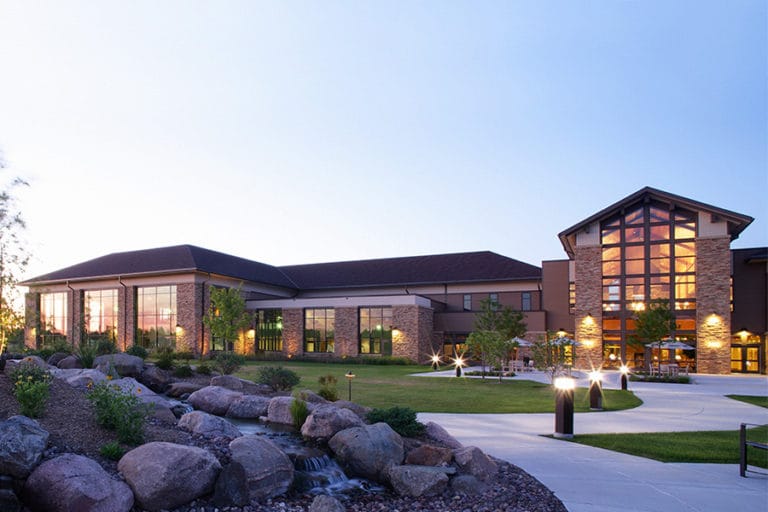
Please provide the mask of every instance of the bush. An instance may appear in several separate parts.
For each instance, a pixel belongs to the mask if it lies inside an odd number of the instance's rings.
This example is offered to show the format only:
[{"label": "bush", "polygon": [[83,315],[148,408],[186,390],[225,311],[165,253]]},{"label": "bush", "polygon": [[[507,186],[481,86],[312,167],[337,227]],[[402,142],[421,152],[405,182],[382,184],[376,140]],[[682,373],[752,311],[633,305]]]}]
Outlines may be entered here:
[{"label": "bush", "polygon": [[293,426],[299,431],[309,415],[309,410],[306,402],[300,394],[296,396],[295,395],[290,407],[290,411],[293,421]]},{"label": "bush", "polygon": [[53,348],[49,347],[45,347],[38,350],[33,350],[28,352],[29,355],[36,355],[40,357],[44,360],[46,360],[57,351]]},{"label": "bush", "polygon": [[118,442],[110,442],[100,447],[99,453],[104,457],[111,460],[118,461],[124,455],[125,451]]},{"label": "bush", "polygon": [[257,383],[269,385],[274,391],[283,391],[290,390],[299,383],[300,377],[293,371],[279,367],[263,367],[259,369],[256,381]]},{"label": "bush", "polygon": [[317,379],[320,385],[320,389],[318,394],[325,399],[331,401],[338,401],[338,392],[336,386],[338,379],[334,375],[328,374],[330,375],[321,376]]},{"label": "bush", "polygon": [[127,349],[125,353],[131,355],[139,357],[145,360],[149,355],[147,350],[143,347],[139,345],[133,345]]},{"label": "bush", "polygon": [[407,437],[416,437],[424,432],[425,426],[416,419],[416,414],[412,409],[405,407],[394,407],[387,409],[374,409],[368,413],[367,418],[370,423],[385,422],[396,432],[402,436]]},{"label": "bush", "polygon": [[33,364],[22,362],[17,368],[12,371],[10,376],[14,383],[14,394],[20,406],[20,410],[22,415],[32,418],[40,417],[44,411],[49,396],[50,378],[50,374],[46,371]]},{"label": "bush", "polygon": [[173,366],[175,354],[173,348],[167,346],[159,348],[156,352],[157,359],[156,366],[164,370],[170,370]]},{"label": "bush", "polygon": [[100,356],[100,355],[104,355],[113,354],[117,352],[116,345],[112,340],[106,339],[100,339],[96,344],[96,354]]},{"label": "bush", "polygon": [[185,363],[175,368],[174,372],[174,376],[181,378],[190,377],[193,375],[193,371],[190,365]]},{"label": "bush", "polygon": [[207,363],[203,362],[201,362],[201,363],[197,365],[196,370],[197,373],[203,375],[210,375],[212,372],[212,368]]},{"label": "bush", "polygon": [[56,339],[52,345],[52,349],[56,352],[66,353],[71,354],[73,348],[66,340],[60,339]]},{"label": "bush", "polygon": [[175,358],[179,360],[186,361],[193,359],[194,355],[191,351],[185,350],[187,351],[177,351],[175,355]]},{"label": "bush", "polygon": [[86,342],[83,342],[76,350],[76,355],[85,369],[93,368],[94,362],[96,355],[96,349],[90,345]]},{"label": "bush", "polygon": [[388,356],[376,357],[364,356],[360,358],[360,363],[368,365],[410,365],[415,363],[411,359],[404,357],[396,357]]},{"label": "bush", "polygon": [[[131,392],[125,393],[118,386],[105,383],[99,383],[94,386],[89,384],[90,391],[87,396],[94,406],[98,423],[108,429],[116,431],[119,441],[126,444],[137,445],[142,443],[144,438],[144,427],[146,419],[150,412],[150,406],[141,402],[139,398]],[[136,388],[136,394],[140,393],[140,388]]]},{"label": "bush", "polygon": [[245,363],[245,358],[241,355],[233,353],[225,352],[216,355],[215,362],[222,374],[227,375],[234,373]]}]

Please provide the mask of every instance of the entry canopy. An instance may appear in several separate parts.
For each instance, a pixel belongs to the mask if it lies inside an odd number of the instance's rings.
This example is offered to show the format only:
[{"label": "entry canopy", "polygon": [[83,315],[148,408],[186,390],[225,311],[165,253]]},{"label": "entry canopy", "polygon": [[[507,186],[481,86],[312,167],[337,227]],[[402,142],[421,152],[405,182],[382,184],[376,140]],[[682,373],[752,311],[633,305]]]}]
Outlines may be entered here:
[{"label": "entry canopy", "polygon": [[665,349],[669,349],[673,350],[677,349],[686,350],[695,350],[695,348],[685,343],[670,338],[658,341],[646,344],[647,347]]}]

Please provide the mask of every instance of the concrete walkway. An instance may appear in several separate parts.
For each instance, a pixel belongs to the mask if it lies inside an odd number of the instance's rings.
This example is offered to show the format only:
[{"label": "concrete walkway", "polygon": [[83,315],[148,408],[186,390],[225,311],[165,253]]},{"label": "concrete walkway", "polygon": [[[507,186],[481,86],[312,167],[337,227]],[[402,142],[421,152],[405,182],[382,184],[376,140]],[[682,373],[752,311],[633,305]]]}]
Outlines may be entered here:
[{"label": "concrete walkway", "polygon": [[[420,421],[434,421],[443,426],[463,444],[477,446],[488,453],[517,465],[549,487],[571,512],[652,512],[670,510],[693,512],[717,512],[734,509],[744,512],[768,512],[768,476],[748,472],[748,478],[740,478],[737,464],[699,464],[667,463],[544,437],[554,431],[554,414],[454,414],[420,413]],[[731,376],[693,375],[694,384],[687,385],[629,382],[629,388],[645,402],[636,409],[613,412],[576,413],[574,420],[574,433],[655,432],[709,430],[736,430],[741,422],[768,424],[768,410],[723,397],[727,394],[768,395],[768,379],[764,376]],[[548,382],[547,376],[537,371],[513,378]],[[607,373],[604,388],[618,389],[618,373]],[[421,374],[427,376],[452,376],[452,371]],[[584,375],[576,374],[580,386],[588,385]]]}]

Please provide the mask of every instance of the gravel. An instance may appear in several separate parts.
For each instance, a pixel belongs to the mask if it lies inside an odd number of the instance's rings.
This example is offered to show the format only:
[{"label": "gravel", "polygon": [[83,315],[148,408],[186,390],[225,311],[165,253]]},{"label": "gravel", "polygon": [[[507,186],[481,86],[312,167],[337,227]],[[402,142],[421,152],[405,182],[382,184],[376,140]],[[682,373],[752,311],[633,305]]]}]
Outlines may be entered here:
[{"label": "gravel", "polygon": [[[502,460],[496,460],[499,466],[498,475],[486,482],[485,490],[476,494],[457,493],[449,489],[440,495],[421,498],[406,498],[387,492],[372,494],[362,491],[343,500],[347,512],[566,512],[566,508],[550,490],[523,470]],[[117,463],[101,456],[98,451],[102,445],[116,440],[115,433],[98,426],[90,403],[82,392],[55,378],[51,384],[50,395],[44,415],[36,420],[50,433],[49,445],[44,458],[51,458],[65,452],[78,453],[92,458],[118,479]],[[248,506],[218,508],[213,505],[210,498],[196,500],[170,512],[265,512],[269,511],[292,512],[307,512],[315,495],[310,494],[291,494]],[[146,426],[145,441],[165,441],[202,447],[212,452],[224,464],[229,463],[228,439],[209,439],[186,432],[173,425],[152,418]],[[19,407],[12,393],[12,384],[9,378],[0,373],[0,421],[19,413]],[[135,506],[132,512],[145,512]]]}]

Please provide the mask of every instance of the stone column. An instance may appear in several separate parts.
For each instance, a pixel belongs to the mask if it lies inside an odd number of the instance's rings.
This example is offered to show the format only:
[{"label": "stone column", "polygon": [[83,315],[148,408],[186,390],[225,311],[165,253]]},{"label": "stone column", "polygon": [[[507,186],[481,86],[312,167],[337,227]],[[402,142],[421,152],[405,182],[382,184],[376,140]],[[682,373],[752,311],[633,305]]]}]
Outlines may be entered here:
[{"label": "stone column", "polygon": [[703,373],[726,374],[730,373],[730,350],[731,346],[730,281],[731,270],[730,239],[726,237],[720,238],[700,238],[696,240],[696,318],[697,340],[697,372]]},{"label": "stone column", "polygon": [[414,305],[406,306],[393,306],[393,326],[398,329],[392,333],[393,357],[405,357],[415,362],[427,362],[432,352],[432,342],[433,320],[432,310]]},{"label": "stone column", "polygon": [[288,309],[284,308],[282,311],[283,315],[283,327],[282,331],[283,341],[283,352],[290,356],[303,355],[303,333],[304,329],[303,322],[303,309],[299,308]]},{"label": "stone column", "polygon": [[575,366],[581,368],[601,368],[603,355],[602,344],[602,273],[601,246],[587,246],[585,247],[577,247],[575,251],[575,285],[576,293],[575,316],[575,340],[581,344],[575,351],[576,357]]},{"label": "stone column", "polygon": [[182,352],[190,352],[194,354],[199,354],[201,348],[199,344],[202,326],[202,284],[188,283],[177,285],[176,289],[177,293],[177,323],[181,328],[177,333],[176,346],[176,350]]},{"label": "stone column", "polygon": [[39,326],[39,308],[40,294],[35,292],[29,292],[25,294],[25,322],[24,343],[25,347],[33,350],[37,348],[37,338]]},{"label": "stone column", "polygon": [[359,344],[358,309],[355,307],[339,307],[334,309],[335,321],[335,355],[339,357],[356,357],[359,353]]}]

